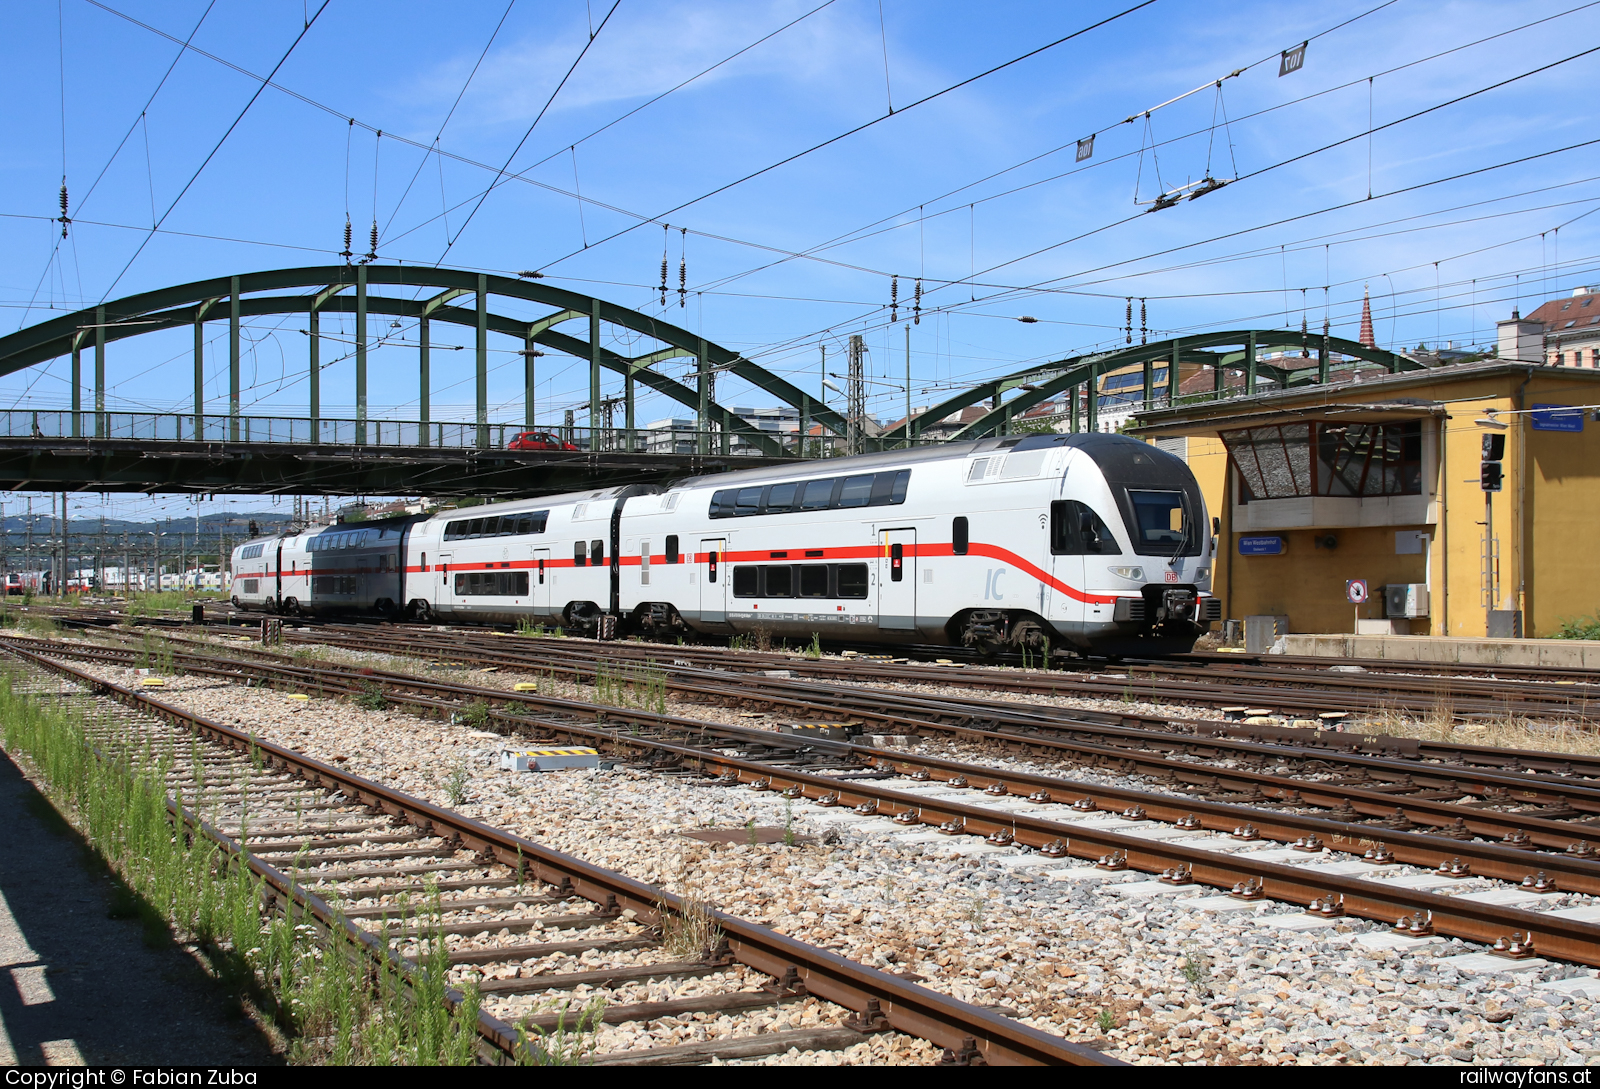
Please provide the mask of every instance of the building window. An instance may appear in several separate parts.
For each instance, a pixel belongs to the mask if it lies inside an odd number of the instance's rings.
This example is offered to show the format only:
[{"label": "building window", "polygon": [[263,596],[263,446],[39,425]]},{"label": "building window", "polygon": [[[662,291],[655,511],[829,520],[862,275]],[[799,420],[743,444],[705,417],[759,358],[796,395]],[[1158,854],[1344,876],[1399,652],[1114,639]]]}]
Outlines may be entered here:
[{"label": "building window", "polygon": [[1422,457],[1421,420],[1390,424],[1326,422],[1259,427],[1222,432],[1222,437],[1241,480],[1240,501],[1314,496],[1350,497],[1422,494]]}]

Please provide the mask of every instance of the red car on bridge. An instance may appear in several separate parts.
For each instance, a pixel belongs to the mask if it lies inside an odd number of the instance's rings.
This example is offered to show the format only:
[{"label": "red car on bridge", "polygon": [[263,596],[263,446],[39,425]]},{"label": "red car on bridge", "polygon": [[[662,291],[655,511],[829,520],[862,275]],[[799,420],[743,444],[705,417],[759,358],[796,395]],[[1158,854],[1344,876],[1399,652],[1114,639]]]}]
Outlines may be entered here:
[{"label": "red car on bridge", "polygon": [[563,440],[553,433],[539,431],[527,431],[518,434],[507,443],[507,449],[516,450],[537,450],[580,451],[577,446]]}]

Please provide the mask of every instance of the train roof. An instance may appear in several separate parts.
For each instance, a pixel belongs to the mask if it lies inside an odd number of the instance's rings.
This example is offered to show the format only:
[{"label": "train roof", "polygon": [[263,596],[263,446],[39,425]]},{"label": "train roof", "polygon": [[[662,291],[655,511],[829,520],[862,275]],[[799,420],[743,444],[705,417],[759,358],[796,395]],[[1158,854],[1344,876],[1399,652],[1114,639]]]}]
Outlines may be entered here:
[{"label": "train roof", "polygon": [[430,520],[439,521],[482,516],[509,510],[522,510],[548,506],[569,505],[588,501],[656,494],[664,490],[656,485],[642,484],[633,484],[602,489],[589,489],[581,491],[546,495],[471,506],[440,509],[429,516]]},{"label": "train roof", "polygon": [[1083,450],[1103,468],[1119,467],[1136,452],[1161,453],[1161,457],[1170,457],[1148,443],[1121,434],[1099,433],[1068,434],[1047,432],[1041,433],[938,444],[907,450],[884,451],[838,458],[809,459],[788,464],[689,478],[673,483],[672,489],[751,484],[888,469],[962,458],[992,450],[1019,451],[1061,446]]}]

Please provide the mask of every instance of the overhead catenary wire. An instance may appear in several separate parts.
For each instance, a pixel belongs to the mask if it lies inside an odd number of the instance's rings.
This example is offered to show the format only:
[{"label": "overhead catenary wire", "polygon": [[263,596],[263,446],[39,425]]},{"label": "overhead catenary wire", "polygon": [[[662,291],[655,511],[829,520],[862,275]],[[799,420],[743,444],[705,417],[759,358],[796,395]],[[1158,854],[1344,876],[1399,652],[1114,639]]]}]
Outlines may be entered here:
[{"label": "overhead catenary wire", "polygon": [[[497,172],[494,179],[480,197],[435,263],[441,263],[492,192],[499,186],[506,172],[581,62],[620,4],[620,0],[615,0],[597,27],[593,28],[587,40],[520,139]],[[576,144],[572,145],[575,182],[576,178]],[[589,248],[586,238],[584,248]],[[581,217],[581,200],[579,205]]]},{"label": "overhead catenary wire", "polygon": [[141,254],[155,232],[181,201],[266,88],[270,79],[286,62],[332,0],[323,0],[322,4],[278,60],[268,77],[260,83],[250,98],[176,196],[163,214],[101,296],[102,301],[108,297]]},{"label": "overhead catenary wire", "polygon": [[[718,287],[794,259],[817,259],[818,253],[906,226],[904,219],[911,211],[920,209],[961,194],[972,188],[1072,148],[1076,141],[1069,141],[1001,169],[855,229],[804,249],[795,255],[722,277],[706,286]],[[1446,57],[1596,6],[1600,0],[1587,0],[1577,6],[1376,72],[1374,76],[1389,75]],[[1061,173],[967,202],[970,230],[976,204],[1002,199],[1091,170],[1102,169],[1118,161],[1135,157],[1139,151],[1135,149],[1122,154],[1071,168]],[[1232,124],[1256,119],[1283,109],[1304,104],[1365,82],[1370,76],[1363,76],[1241,115]],[[1160,142],[1162,146],[1177,143],[1208,130],[1198,129]],[[1351,23],[1352,19],[1311,36],[1312,41]],[[958,212],[962,205],[931,213],[934,218]],[[1126,122],[1118,122],[1096,131],[1101,134]],[[1375,8],[1363,13],[1362,18],[1380,9]]]}]

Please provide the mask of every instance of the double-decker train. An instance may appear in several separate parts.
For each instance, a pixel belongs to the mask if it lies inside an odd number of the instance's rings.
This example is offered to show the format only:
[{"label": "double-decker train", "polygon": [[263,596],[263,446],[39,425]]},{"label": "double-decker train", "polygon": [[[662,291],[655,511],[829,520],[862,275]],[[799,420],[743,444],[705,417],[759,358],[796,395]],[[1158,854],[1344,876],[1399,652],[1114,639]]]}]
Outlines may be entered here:
[{"label": "double-decker train", "polygon": [[639,485],[508,502],[381,521],[315,526],[253,540],[233,550],[232,601],[241,608],[300,614],[361,611],[439,621],[544,623],[599,635],[769,632],[773,637],[840,638],[866,642],[1069,648],[1095,654],[1154,654],[1184,652],[1221,612],[1209,588],[1215,532],[1194,477],[1181,459],[1126,436],[1039,434],[766,467],[686,480],[664,488]]}]

